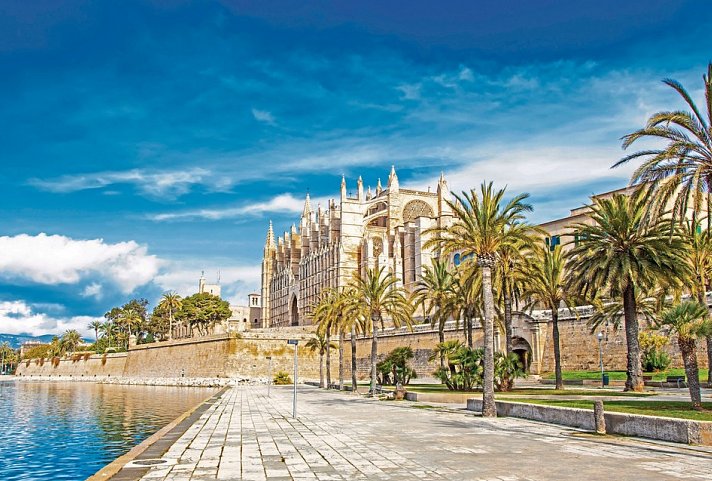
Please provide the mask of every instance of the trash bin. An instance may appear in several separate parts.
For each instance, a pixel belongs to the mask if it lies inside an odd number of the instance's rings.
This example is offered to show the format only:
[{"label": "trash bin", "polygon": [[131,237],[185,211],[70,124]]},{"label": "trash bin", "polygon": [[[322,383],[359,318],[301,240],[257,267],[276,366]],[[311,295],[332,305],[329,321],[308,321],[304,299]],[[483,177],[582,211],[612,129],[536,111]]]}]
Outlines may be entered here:
[{"label": "trash bin", "polygon": [[609,385],[609,375],[606,373],[604,373],[602,377],[604,387]]}]

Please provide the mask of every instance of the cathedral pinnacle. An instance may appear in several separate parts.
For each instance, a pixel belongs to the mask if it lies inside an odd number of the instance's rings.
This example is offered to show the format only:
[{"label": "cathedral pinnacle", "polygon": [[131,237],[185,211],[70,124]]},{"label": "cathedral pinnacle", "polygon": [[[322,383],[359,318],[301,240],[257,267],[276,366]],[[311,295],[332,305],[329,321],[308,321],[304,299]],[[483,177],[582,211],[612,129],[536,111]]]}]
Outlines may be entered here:
[{"label": "cathedral pinnacle", "polygon": [[311,212],[310,198],[310,194],[307,192],[305,200],[305,202],[302,215],[303,218],[307,218],[310,216]]},{"label": "cathedral pinnacle", "polygon": [[391,171],[389,175],[388,186],[389,190],[397,191],[399,188],[399,183],[397,175],[395,169],[395,168],[392,164],[392,168]]},{"label": "cathedral pinnacle", "polygon": [[268,234],[267,232],[266,246],[274,246],[274,238],[273,225],[271,219],[269,222]]}]

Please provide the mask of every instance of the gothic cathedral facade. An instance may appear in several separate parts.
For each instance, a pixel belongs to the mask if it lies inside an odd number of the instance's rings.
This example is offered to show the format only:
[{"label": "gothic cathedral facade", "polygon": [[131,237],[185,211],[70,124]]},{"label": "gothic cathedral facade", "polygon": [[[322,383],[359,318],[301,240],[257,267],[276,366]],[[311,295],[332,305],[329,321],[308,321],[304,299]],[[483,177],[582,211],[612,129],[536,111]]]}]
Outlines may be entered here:
[{"label": "gothic cathedral facade", "polygon": [[436,192],[401,189],[396,172],[392,167],[386,189],[382,188],[379,180],[376,190],[364,192],[362,179],[358,178],[356,196],[347,195],[346,180],[342,177],[340,203],[330,199],[326,211],[319,206],[314,212],[307,194],[299,226],[293,225],[290,231],[276,239],[270,221],[262,264],[262,327],[271,327],[309,325],[311,321],[311,310],[323,289],[345,287],[355,275],[361,275],[369,268],[384,268],[394,273],[405,288],[410,292],[435,254],[434,249],[424,247],[430,234],[427,229],[446,226],[452,220],[452,212],[446,201],[450,199],[450,193],[443,175],[439,179]]}]

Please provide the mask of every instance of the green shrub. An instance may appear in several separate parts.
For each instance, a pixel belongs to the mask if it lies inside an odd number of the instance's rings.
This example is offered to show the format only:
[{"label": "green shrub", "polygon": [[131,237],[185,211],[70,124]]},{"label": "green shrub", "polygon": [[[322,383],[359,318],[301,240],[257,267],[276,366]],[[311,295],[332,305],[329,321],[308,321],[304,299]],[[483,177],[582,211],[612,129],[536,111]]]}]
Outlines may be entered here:
[{"label": "green shrub", "polygon": [[[446,360],[446,367],[437,369],[434,374],[449,390],[470,391],[483,385],[484,358],[484,352],[482,348],[474,349],[467,347],[459,341],[447,341],[436,346],[430,359],[432,361],[439,358],[442,351]],[[512,389],[515,378],[526,377],[523,365],[516,354],[512,353],[508,356],[497,351],[494,355],[494,386],[496,391],[508,391]]]},{"label": "green shrub", "polygon": [[648,330],[640,331],[639,338],[640,348],[642,352],[641,359],[642,370],[645,372],[657,372],[666,370],[671,365],[671,357],[661,349],[668,344],[669,340],[667,336]]},{"label": "green shrub", "polygon": [[415,370],[409,367],[407,363],[410,359],[414,358],[414,353],[410,347],[399,347],[390,352],[386,358],[377,364],[377,373],[379,385],[395,385],[399,383],[403,385],[409,384],[410,380],[417,377]]},{"label": "green shrub", "polygon": [[658,372],[667,370],[672,361],[669,355],[663,351],[651,350],[644,353],[641,360],[643,372]]},{"label": "green shrub", "polygon": [[283,371],[279,371],[274,375],[273,382],[276,385],[283,385],[292,384],[292,382],[291,378],[287,372]]}]

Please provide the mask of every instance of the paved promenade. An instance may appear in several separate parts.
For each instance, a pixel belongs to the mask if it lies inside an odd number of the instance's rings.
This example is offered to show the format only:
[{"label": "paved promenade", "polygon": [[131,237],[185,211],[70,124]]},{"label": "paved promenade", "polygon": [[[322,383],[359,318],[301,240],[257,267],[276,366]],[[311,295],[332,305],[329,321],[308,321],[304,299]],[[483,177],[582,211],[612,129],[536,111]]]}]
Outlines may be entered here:
[{"label": "paved promenade", "polygon": [[271,398],[266,398],[266,387],[240,387],[227,390],[172,446],[163,456],[171,465],[154,467],[141,479],[166,481],[219,479],[236,480],[391,480],[413,479],[434,480],[499,480],[503,481],[571,479],[582,480],[668,480],[672,479],[709,480],[712,472],[712,450],[622,438],[598,437],[562,427],[509,418],[486,420],[465,412],[447,412],[419,407],[417,403],[357,399],[348,394],[300,387],[298,419],[291,419],[291,388],[273,388]]}]

